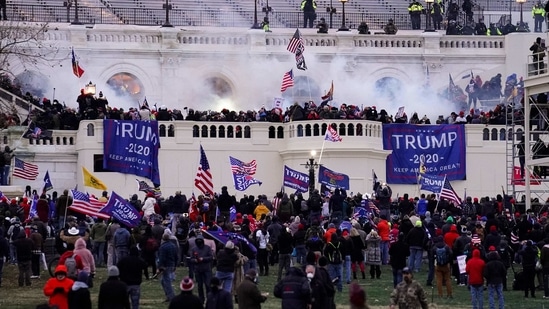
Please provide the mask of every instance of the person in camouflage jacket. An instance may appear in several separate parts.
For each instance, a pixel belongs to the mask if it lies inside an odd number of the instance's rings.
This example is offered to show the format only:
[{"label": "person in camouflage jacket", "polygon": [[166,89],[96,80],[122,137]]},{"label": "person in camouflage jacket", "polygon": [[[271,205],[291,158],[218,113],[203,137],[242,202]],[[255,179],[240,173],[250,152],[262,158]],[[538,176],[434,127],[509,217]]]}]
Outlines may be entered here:
[{"label": "person in camouflage jacket", "polygon": [[413,280],[413,276],[408,267],[405,267],[402,272],[403,276],[403,280],[398,284],[391,294],[390,299],[390,309],[394,309],[397,307],[400,309],[427,309],[428,307],[424,290],[423,288],[417,281]]}]

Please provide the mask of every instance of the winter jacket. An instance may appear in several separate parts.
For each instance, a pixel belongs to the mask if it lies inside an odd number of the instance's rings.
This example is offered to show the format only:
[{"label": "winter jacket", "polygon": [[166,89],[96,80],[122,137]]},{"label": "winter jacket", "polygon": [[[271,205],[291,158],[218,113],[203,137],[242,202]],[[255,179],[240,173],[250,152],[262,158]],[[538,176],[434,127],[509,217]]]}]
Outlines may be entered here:
[{"label": "winter jacket", "polygon": [[483,285],[484,283],[483,272],[486,265],[485,261],[481,257],[479,250],[475,249],[472,254],[472,258],[466,263],[466,272],[469,277],[469,284],[475,286]]},{"label": "winter jacket", "polygon": [[367,246],[366,255],[366,264],[371,265],[381,265],[382,261],[381,260],[381,255],[380,244],[381,240],[379,236],[375,237],[372,237],[372,234],[369,234],[366,239],[366,248]]},{"label": "winter jacket", "polygon": [[102,283],[99,290],[98,301],[98,309],[130,309],[129,297],[127,290],[127,285],[116,277],[109,277],[106,281]]},{"label": "winter jacket", "polygon": [[216,267],[217,271],[222,272],[234,272],[236,262],[237,262],[238,258],[237,254],[236,254],[234,249],[229,249],[225,248],[225,249],[220,250],[217,255],[217,265]]},{"label": "winter jacket", "polygon": [[[231,293],[226,291],[222,289],[219,289],[215,291],[211,290],[207,295],[207,299],[205,309],[233,309],[233,304],[232,297]],[[187,308],[187,306],[184,307]]]},{"label": "winter jacket", "polygon": [[140,285],[142,282],[143,272],[147,267],[147,263],[143,259],[136,255],[132,254],[132,251],[130,251],[130,255],[127,256],[118,261],[117,266],[119,269],[120,276],[120,280],[127,284],[128,286],[133,285]]},{"label": "winter jacket", "polygon": [[79,238],[76,242],[75,244],[75,248],[72,252],[77,255],[81,259],[83,267],[82,271],[83,270],[89,273],[95,273],[96,269],[95,268],[95,261],[93,255],[90,250],[89,251],[86,247],[86,243],[83,238]]},{"label": "winter jacket", "polygon": [[89,289],[86,283],[81,282],[79,281],[75,281],[71,289],[68,294],[68,309],[92,309],[91,298]]},{"label": "winter jacket", "polygon": [[404,241],[397,241],[397,242],[391,245],[389,249],[390,263],[392,268],[395,269],[402,269],[407,266],[406,259],[409,255],[410,254],[409,247]]},{"label": "winter jacket", "polygon": [[[59,280],[55,277],[48,279],[45,285],[43,291],[45,296],[49,297],[49,306],[56,306],[60,309],[68,309],[68,294],[74,282],[66,276],[63,280]],[[56,266],[55,273],[59,273],[62,272],[66,274],[67,270],[64,265]]]},{"label": "winter jacket", "polygon": [[455,225],[451,225],[448,233],[444,234],[444,243],[450,247],[451,248],[453,248],[454,242],[459,236],[459,235],[457,231],[457,227]]},{"label": "winter jacket", "polygon": [[[176,267],[178,258],[177,246],[171,241],[164,241],[160,246],[158,253],[158,267],[161,268],[172,267]],[[211,253],[208,247],[208,251]]]},{"label": "winter jacket", "polygon": [[145,201],[143,206],[142,209],[145,220],[148,220],[149,216],[155,213],[155,209],[154,207],[157,202],[157,200],[153,197],[148,197]]},{"label": "winter jacket", "polygon": [[178,295],[173,298],[170,303],[168,309],[178,309],[182,308],[191,309],[202,309],[204,308],[202,303],[200,299],[196,296],[192,294],[192,290],[188,292],[184,291]]},{"label": "winter jacket", "polygon": [[130,235],[129,231],[125,228],[118,228],[114,234],[113,238],[113,243],[116,248],[129,248],[130,244]]},{"label": "winter jacket", "polygon": [[94,224],[91,230],[90,236],[93,241],[101,243],[106,241],[106,237],[107,225],[103,222],[99,222]]},{"label": "winter jacket", "polygon": [[411,247],[416,247],[423,248],[425,239],[426,239],[426,235],[425,230],[421,227],[414,227],[414,228],[410,230],[410,231],[406,237],[406,243]]},{"label": "winter jacket", "polygon": [[483,275],[486,280],[486,285],[497,285],[502,284],[505,279],[506,269],[504,265],[499,258],[497,252],[490,252],[487,256],[488,262],[487,262],[483,271]]},{"label": "winter jacket", "polygon": [[282,299],[282,309],[306,309],[309,303],[311,305],[311,290],[307,278],[302,270],[294,267],[289,270],[287,276],[277,283],[274,289],[274,296]]},{"label": "winter jacket", "polygon": [[[211,265],[213,258],[212,250],[211,249],[208,245],[204,244],[201,249],[197,246],[194,247],[192,251],[191,258],[191,262],[192,260],[195,264],[194,268],[195,272],[204,272],[211,271]],[[194,259],[201,258],[201,260],[199,261]]]}]

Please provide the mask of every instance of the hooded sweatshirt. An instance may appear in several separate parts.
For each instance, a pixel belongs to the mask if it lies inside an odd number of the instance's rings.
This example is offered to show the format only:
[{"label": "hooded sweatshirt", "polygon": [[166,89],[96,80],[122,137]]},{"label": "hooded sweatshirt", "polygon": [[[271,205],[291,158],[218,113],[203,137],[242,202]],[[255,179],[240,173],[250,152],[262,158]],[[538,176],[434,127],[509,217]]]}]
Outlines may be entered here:
[{"label": "hooded sweatshirt", "polygon": [[472,258],[467,262],[466,267],[466,272],[469,277],[469,283],[473,286],[482,286],[484,283],[483,272],[486,265],[484,261],[481,257],[480,251],[478,249],[474,249],[472,254]]},{"label": "hooded sweatshirt", "polygon": [[[66,276],[63,280],[59,280],[55,277],[48,279],[45,285],[43,291],[45,296],[49,296],[49,306],[56,306],[60,309],[68,309],[68,294],[71,289],[74,282]],[[67,273],[67,268],[63,265],[58,265],[55,270],[55,274],[62,273]]]},{"label": "hooded sweatshirt", "polygon": [[83,265],[83,269],[82,270],[86,271],[88,273],[95,273],[95,262],[92,254],[91,251],[86,248],[86,243],[83,238],[79,238],[75,243],[75,248],[73,251],[73,253],[80,257],[81,260]]}]

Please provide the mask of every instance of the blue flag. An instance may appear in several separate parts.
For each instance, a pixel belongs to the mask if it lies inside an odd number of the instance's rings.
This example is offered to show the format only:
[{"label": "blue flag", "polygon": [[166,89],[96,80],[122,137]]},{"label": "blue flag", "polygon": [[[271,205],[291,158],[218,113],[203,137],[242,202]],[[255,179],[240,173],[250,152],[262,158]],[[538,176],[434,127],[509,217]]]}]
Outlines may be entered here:
[{"label": "blue flag", "polygon": [[52,189],[53,189],[53,185],[50,178],[49,173],[49,171],[47,171],[45,175],[43,180],[44,182],[43,192],[46,192]]},{"label": "blue flag", "polygon": [[420,190],[431,191],[429,192],[439,193],[441,190],[444,183],[444,181],[445,177],[443,176],[430,175],[425,173],[421,175],[420,179],[420,183],[421,185]]},{"label": "blue flag", "polygon": [[236,216],[237,210],[236,212],[236,208],[234,205],[230,207],[230,222],[232,222],[236,221]]},{"label": "blue flag", "polygon": [[248,246],[252,252],[256,253],[257,252],[257,248],[244,236],[240,234],[230,232],[216,231],[201,231],[205,234],[224,244],[225,244],[230,240],[236,245],[240,244],[240,243],[244,244]]},{"label": "blue flag", "polygon": [[368,217],[368,210],[366,208],[362,207],[355,207],[355,211],[353,215],[353,218],[357,219],[362,218]]},{"label": "blue flag", "polygon": [[320,164],[318,179],[320,183],[332,187],[341,188],[347,190],[350,188],[349,183],[349,176],[344,174],[333,171],[321,165]]},{"label": "blue flag", "polygon": [[294,189],[298,192],[307,192],[309,184],[309,177],[306,173],[302,173],[292,169],[285,165],[284,167],[284,171],[283,186],[289,187]]},{"label": "blue flag", "polygon": [[31,220],[35,217],[38,216],[37,209],[38,196],[36,195],[35,194],[31,203],[29,213],[28,219]]},{"label": "blue flag", "polygon": [[131,121],[113,120],[105,119],[103,123],[104,129],[104,134],[103,139],[104,143],[103,168],[112,171],[127,174],[132,174],[150,179],[156,187],[160,186],[160,179],[158,163],[158,154],[160,146],[160,142],[157,121]]},{"label": "blue flag", "polygon": [[113,191],[107,203],[99,212],[109,215],[117,219],[121,223],[130,228],[139,225],[141,218],[141,216],[137,210],[123,198],[117,194]]},{"label": "blue flag", "polygon": [[256,171],[257,165],[255,160],[249,163],[245,163],[235,158],[230,156],[229,159],[230,159],[231,169],[232,170],[235,189],[239,191],[243,191],[247,189],[251,185],[257,184],[261,186],[262,182],[254,178],[252,175],[254,175]]}]

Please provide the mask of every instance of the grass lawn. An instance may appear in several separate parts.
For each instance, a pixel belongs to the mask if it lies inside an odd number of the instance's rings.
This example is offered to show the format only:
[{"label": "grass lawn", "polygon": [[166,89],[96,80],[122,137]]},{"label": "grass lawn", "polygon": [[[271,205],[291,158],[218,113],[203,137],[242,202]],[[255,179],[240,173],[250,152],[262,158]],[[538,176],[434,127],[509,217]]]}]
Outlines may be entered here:
[{"label": "grass lawn", "polygon": [[[47,298],[43,295],[42,288],[49,275],[43,270],[41,279],[32,279],[32,286],[19,288],[17,284],[17,267],[5,264],[2,287],[0,289],[0,309],[34,309],[36,305],[47,302]],[[389,296],[392,290],[392,274],[389,266],[383,266],[381,279],[370,280],[368,272],[365,280],[359,279],[358,282],[366,289],[369,307],[388,308]],[[424,286],[431,307],[442,308],[471,308],[469,292],[466,287],[453,285],[454,295],[453,300],[443,299],[438,299],[436,290]],[[549,300],[542,299],[543,291],[536,291],[536,299],[523,299],[523,291],[507,291],[505,295],[505,307],[515,309],[549,308]],[[163,302],[164,298],[162,289],[159,280],[143,281],[140,308],[148,309],[157,308],[168,308]],[[276,282],[276,269],[272,269],[269,277],[260,277],[259,289],[263,292],[269,292],[271,296],[262,307],[269,309],[280,308],[280,300],[273,297],[273,288]],[[106,268],[100,268],[96,274],[95,286],[92,290],[92,302],[95,308],[100,283],[106,279]],[[343,292],[336,295],[336,302],[339,308],[348,308],[348,288],[345,284]],[[182,277],[187,274],[187,268],[178,268],[175,286],[177,294],[179,290],[178,284]],[[426,280],[426,271],[415,275],[415,279],[424,284]],[[488,307],[486,290],[484,308]],[[512,279],[512,273],[509,277],[509,287],[511,287]]]}]

